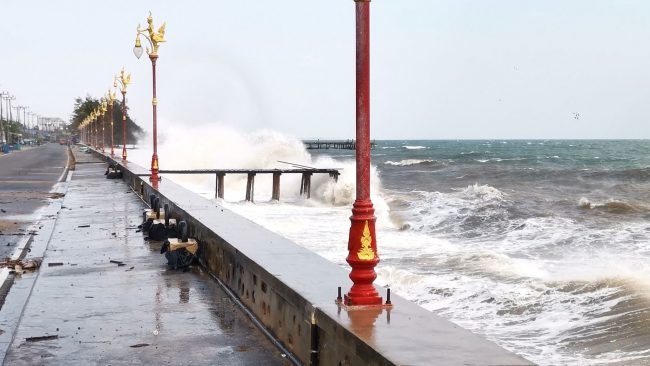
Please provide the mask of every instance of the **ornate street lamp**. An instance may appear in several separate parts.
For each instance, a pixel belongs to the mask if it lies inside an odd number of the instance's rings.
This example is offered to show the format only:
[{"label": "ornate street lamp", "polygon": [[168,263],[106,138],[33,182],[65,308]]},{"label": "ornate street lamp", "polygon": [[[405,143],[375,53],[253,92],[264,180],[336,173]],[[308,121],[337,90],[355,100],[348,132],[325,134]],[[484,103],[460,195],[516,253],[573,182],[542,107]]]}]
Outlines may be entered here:
[{"label": "ornate street lamp", "polygon": [[110,155],[112,159],[114,156],[114,123],[113,108],[114,102],[116,98],[116,92],[109,89],[107,93],[108,106],[109,110],[109,115],[111,131],[111,150]]},{"label": "ornate street lamp", "polygon": [[127,140],[126,127],[127,122],[126,113],[126,105],[125,96],[127,92],[127,88],[131,81],[131,74],[126,74],[123,67],[119,76],[115,77],[113,86],[117,87],[119,82],[122,98],[122,142],[123,146],[122,153],[122,159],[127,161],[127,155],[126,144]]},{"label": "ornate street lamp", "polygon": [[102,131],[101,146],[101,150],[103,154],[105,152],[104,148],[105,142],[105,123],[107,108],[107,102],[106,98],[102,98],[101,100],[100,109],[100,113],[102,125],[101,127]]},{"label": "ornate street lamp", "polygon": [[91,129],[93,132],[93,145],[96,150],[98,147],[98,131],[97,127],[98,117],[99,113],[97,107],[91,114],[91,124],[92,128]]},{"label": "ornate street lamp", "polygon": [[143,49],[140,42],[140,36],[143,36],[149,43],[151,48],[147,47],[147,54],[148,54],[152,64],[153,96],[152,100],[153,112],[153,152],[151,166],[151,173],[150,180],[159,180],[160,178],[158,174],[159,168],[157,149],[157,110],[156,87],[156,63],[158,56],[159,43],[165,42],[164,38],[166,23],[165,23],[159,28],[158,32],[154,32],[153,19],[150,12],[147,22],[148,24],[146,28],[142,28],[138,25],[134,49],[133,49],[135,56],[139,59],[143,53]]},{"label": "ornate street lamp", "polygon": [[370,197],[370,115],[369,58],[370,36],[370,0],[355,0],[356,12],[356,158],[356,199],[353,205],[352,212],[348,246],[349,253],[346,260],[352,268],[349,276],[353,283],[351,288],[344,298],[344,305],[349,306],[382,306],[382,300],[375,288],[373,283],[377,276],[374,267],[380,262],[377,250],[374,209]]}]

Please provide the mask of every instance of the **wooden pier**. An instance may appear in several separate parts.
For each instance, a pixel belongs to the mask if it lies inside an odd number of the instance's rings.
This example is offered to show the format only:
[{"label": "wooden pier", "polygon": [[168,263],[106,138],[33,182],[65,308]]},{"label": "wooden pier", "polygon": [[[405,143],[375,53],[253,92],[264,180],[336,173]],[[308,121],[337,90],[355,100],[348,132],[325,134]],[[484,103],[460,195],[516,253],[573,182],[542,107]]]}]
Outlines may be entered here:
[{"label": "wooden pier", "polygon": [[[303,142],[308,150],[323,149],[337,149],[352,150],[356,150],[356,140],[305,140]],[[371,149],[375,149],[376,144],[374,140],[370,142],[371,146]]]},{"label": "wooden pier", "polygon": [[311,176],[314,174],[327,174],[336,182],[340,174],[338,169],[300,168],[302,169],[209,169],[187,170],[159,170],[160,174],[206,175],[214,174],[216,178],[215,187],[215,198],[224,198],[224,181],[227,174],[247,174],[246,197],[246,201],[254,202],[254,181],[257,174],[273,174],[272,200],[280,200],[280,178],[282,174],[302,174],[300,190],[300,195],[310,199],[311,193]]}]

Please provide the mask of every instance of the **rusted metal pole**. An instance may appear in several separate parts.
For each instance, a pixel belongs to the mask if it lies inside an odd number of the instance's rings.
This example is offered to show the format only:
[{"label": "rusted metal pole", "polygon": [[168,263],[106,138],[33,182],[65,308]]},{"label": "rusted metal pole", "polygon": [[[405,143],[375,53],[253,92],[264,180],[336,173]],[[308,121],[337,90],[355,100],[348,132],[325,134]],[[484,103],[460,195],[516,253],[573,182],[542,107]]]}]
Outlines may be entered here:
[{"label": "rusted metal pole", "polygon": [[278,200],[279,202],[280,194],[280,178],[281,174],[280,172],[276,172],[274,173],[273,174],[273,179],[272,196],[272,200]]},{"label": "rusted metal pole", "polygon": [[94,148],[97,149],[98,149],[98,133],[97,129],[98,121],[98,117],[95,117],[93,125],[94,125]]},{"label": "rusted metal pole", "polygon": [[153,97],[152,101],[153,111],[153,152],[151,166],[151,173],[150,180],[159,180],[160,178],[158,174],[159,169],[159,165],[157,151],[157,109],[156,86],[156,61],[158,57],[157,54],[150,54],[149,57],[151,61],[152,65],[153,85]]},{"label": "rusted metal pole", "polygon": [[121,90],[122,96],[122,142],[123,146],[122,153],[122,158],[123,160],[127,160],[127,152],[126,148],[127,138],[126,127],[127,123],[126,112],[126,105],[125,100],[126,90]]},{"label": "rusted metal pole", "polygon": [[106,116],[105,114],[101,116],[102,121],[102,125],[101,127],[102,131],[101,148],[101,152],[103,153],[105,152],[104,148],[105,144],[105,124]]},{"label": "rusted metal pole", "polygon": [[355,0],[356,14],[356,199],[353,205],[352,212],[348,246],[349,253],[346,260],[352,268],[349,276],[353,283],[351,289],[344,297],[345,304],[349,306],[382,306],[382,299],[372,284],[377,276],[374,269],[379,261],[377,250],[374,209],[370,197],[370,85],[369,81],[370,61],[370,0]]}]

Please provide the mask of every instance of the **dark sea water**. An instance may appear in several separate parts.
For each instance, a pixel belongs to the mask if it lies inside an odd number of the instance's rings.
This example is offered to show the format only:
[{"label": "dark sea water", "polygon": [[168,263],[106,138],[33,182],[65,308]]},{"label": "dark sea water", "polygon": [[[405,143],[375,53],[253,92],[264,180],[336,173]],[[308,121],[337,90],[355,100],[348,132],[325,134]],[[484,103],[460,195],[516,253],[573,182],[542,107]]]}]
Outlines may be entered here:
[{"label": "dark sea water", "polygon": [[[390,206],[390,216],[407,241],[420,249],[413,252],[391,253],[383,256],[380,278],[414,301],[531,359],[544,365],[650,364],[650,141],[522,140],[512,141],[378,141],[371,155],[381,181],[382,196]],[[352,151],[310,151],[315,156],[328,155],[339,161],[353,159]],[[422,249],[421,241],[430,242],[430,247]]]}]

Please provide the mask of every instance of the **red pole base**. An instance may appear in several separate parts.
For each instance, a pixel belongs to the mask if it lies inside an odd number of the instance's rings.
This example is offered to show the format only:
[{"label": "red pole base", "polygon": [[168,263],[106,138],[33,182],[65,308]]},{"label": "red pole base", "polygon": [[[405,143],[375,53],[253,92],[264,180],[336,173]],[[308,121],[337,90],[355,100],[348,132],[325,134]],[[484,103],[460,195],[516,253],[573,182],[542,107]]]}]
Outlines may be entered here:
[{"label": "red pole base", "polygon": [[154,153],[152,156],[151,169],[151,173],[150,180],[153,181],[158,181],[161,179],[158,173],[159,171],[159,167],[157,154]]},{"label": "red pole base", "polygon": [[122,158],[123,160],[127,160],[127,153],[125,145],[123,147],[122,154]]},{"label": "red pole base", "polygon": [[351,289],[344,297],[344,303],[348,306],[375,306],[382,305],[382,298],[378,293],[373,284],[377,276],[374,270],[379,261],[377,249],[375,230],[375,223],[376,219],[372,202],[369,200],[356,200],[352,209],[351,223],[348,246],[349,253],[346,260],[352,268],[349,276],[353,283]]},{"label": "red pole base", "polygon": [[114,156],[114,146],[112,146],[111,149],[110,155],[112,159]]}]

